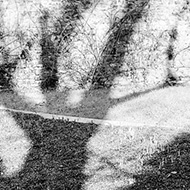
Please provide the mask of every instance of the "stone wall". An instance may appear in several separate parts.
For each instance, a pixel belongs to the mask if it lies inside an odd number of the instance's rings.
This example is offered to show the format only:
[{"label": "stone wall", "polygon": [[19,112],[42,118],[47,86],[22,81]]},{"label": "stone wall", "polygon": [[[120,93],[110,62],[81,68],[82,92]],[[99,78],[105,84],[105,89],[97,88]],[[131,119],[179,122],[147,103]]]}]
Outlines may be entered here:
[{"label": "stone wall", "polygon": [[[115,78],[116,89],[112,89],[117,95],[116,90],[117,88],[118,92],[125,91],[125,95],[136,92],[143,91],[149,89],[153,89],[164,83],[168,74],[168,68],[178,76],[183,82],[190,76],[189,67],[190,64],[188,55],[190,42],[189,34],[190,26],[188,22],[190,17],[189,10],[190,6],[185,1],[169,0],[157,0],[159,1],[150,0],[143,18],[136,24],[135,29],[133,35],[130,40],[125,56],[125,60],[123,66],[121,70],[128,75],[120,76]],[[172,61],[168,60],[168,49],[171,44],[171,36],[172,30],[177,30],[176,39],[172,41],[173,55]],[[127,73],[130,69],[131,73]]]},{"label": "stone wall", "polygon": [[[63,41],[59,44],[61,53],[57,58],[59,82],[58,90],[62,90],[65,86],[73,88],[79,87],[79,83],[86,83],[87,89],[89,85],[86,76],[90,71],[89,78],[93,75],[94,69],[101,58],[103,49],[104,49],[109,36],[112,31],[110,29],[115,22],[123,18],[127,7],[128,8],[136,1],[107,1],[103,0],[99,1],[89,1],[90,5],[86,8],[83,7],[78,15],[81,18],[73,20],[74,28],[68,35],[67,40],[61,39],[64,34],[56,35],[56,28],[54,24],[58,24],[57,19],[62,17],[65,10],[59,1],[42,1],[33,0],[26,2],[20,0],[18,4],[13,0],[8,1],[4,0],[1,3],[2,22],[1,27],[4,33],[8,35],[1,40],[5,47],[10,50],[10,56],[20,55],[24,49],[30,53],[28,59],[18,59],[18,65],[14,75],[15,91],[21,94],[29,94],[35,91],[39,93],[39,97],[43,97],[40,87],[40,81],[42,64],[40,56],[42,50],[40,44],[40,40],[42,36],[39,19],[44,12],[48,12],[47,33],[55,44],[56,48],[57,37]],[[156,1],[150,0],[144,11],[143,17],[135,24],[133,33],[127,46],[122,68],[120,68],[122,75],[115,77],[114,83],[118,87],[124,85],[125,90],[129,93],[141,90],[153,88],[163,83],[166,78],[168,66],[172,66],[174,71],[180,76],[184,78],[189,76],[189,56],[188,54],[190,41],[188,37],[190,28],[188,23],[189,17],[189,6],[185,0],[180,1],[174,0],[160,0]],[[172,63],[168,62],[167,52],[170,42],[170,34],[174,27],[177,31],[177,37],[173,44],[174,57]],[[66,25],[61,33],[65,32],[68,28]],[[27,46],[27,42],[32,43],[31,47]],[[66,0],[65,9],[68,2]]]},{"label": "stone wall", "polygon": [[[76,25],[75,29],[72,33],[72,41],[68,44],[67,42],[62,48],[62,53],[60,57],[59,56],[58,68],[60,80],[59,83],[59,89],[61,90],[66,86],[72,88],[78,88],[80,83],[86,83],[86,87],[88,88],[88,81],[82,80],[88,75],[89,71],[92,75],[94,69],[100,61],[102,52],[109,36],[110,31],[109,30],[113,23],[115,19],[120,19],[123,15],[123,11],[125,4],[124,0],[120,2],[111,0],[103,0],[96,2],[96,1],[92,4],[90,8],[81,13],[81,19],[76,21]],[[68,51],[67,53],[63,50],[67,49]],[[66,69],[69,73],[64,73]],[[70,75],[67,74],[70,73]]]},{"label": "stone wall", "polygon": [[[24,97],[24,100],[35,104],[42,103],[46,100],[42,93],[40,86],[42,64],[41,59],[41,54],[42,50],[40,42],[42,37],[41,28],[41,24],[39,18],[43,16],[45,10],[50,13],[51,17],[48,23],[48,27],[52,28],[55,15],[58,16],[58,9],[60,6],[56,3],[60,1],[48,1],[44,0],[38,1],[37,0],[23,1],[22,0],[17,2],[13,0],[8,1],[4,0],[1,3],[1,8],[2,20],[1,31],[4,37],[1,40],[1,44],[5,50],[8,50],[10,58],[17,62],[16,70],[13,75],[14,90],[20,95]],[[9,60],[9,64],[12,64],[11,60]],[[4,60],[0,61],[3,62]]]}]

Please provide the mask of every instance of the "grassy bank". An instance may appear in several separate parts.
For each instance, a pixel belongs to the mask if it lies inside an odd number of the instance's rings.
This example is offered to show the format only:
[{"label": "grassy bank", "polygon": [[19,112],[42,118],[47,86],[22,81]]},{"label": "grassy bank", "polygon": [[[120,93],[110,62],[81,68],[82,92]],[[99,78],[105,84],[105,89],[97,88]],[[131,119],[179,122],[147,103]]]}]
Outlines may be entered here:
[{"label": "grassy bank", "polygon": [[32,145],[26,159],[25,164],[20,172],[11,178],[1,176],[0,183],[1,190],[23,189],[21,190],[34,189],[56,189],[71,189],[78,190],[83,187],[87,190],[100,189],[132,190],[137,189],[175,189],[189,189],[190,185],[189,181],[190,177],[189,171],[190,165],[189,159],[190,137],[188,127],[181,129],[148,128],[136,127],[131,137],[130,127],[108,126],[98,126],[92,123],[88,124],[79,123],[62,120],[46,119],[37,115],[8,112],[22,129],[31,141]]}]

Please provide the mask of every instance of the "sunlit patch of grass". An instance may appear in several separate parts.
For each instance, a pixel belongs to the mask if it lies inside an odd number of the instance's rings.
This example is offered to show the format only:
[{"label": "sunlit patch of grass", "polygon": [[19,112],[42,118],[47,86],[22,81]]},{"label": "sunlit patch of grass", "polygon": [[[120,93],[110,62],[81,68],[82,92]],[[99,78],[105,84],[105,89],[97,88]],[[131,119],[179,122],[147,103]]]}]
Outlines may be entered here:
[{"label": "sunlit patch of grass", "polygon": [[70,94],[68,95],[66,104],[71,107],[74,108],[79,106],[81,101],[82,101],[84,97],[84,92],[85,94],[84,90],[72,90],[68,93]]},{"label": "sunlit patch of grass", "polygon": [[[108,119],[112,120],[125,121],[129,123],[137,123],[135,124],[143,123],[149,125],[161,125],[159,126],[168,125],[182,126],[189,124],[189,118],[188,116],[189,110],[188,106],[190,102],[189,96],[190,86],[179,86],[177,87],[170,87],[143,93],[139,93],[139,95],[131,94],[131,96],[122,97],[117,99],[112,99],[109,94],[110,91],[105,89],[97,90],[85,91],[78,104],[71,106],[73,104],[68,104],[69,100],[76,101],[75,97],[71,98],[69,90],[44,92],[44,96],[46,97],[46,103],[42,105],[34,105],[26,103],[18,94],[5,92],[1,94],[0,98],[0,102],[4,105],[9,108],[20,109],[24,110],[33,111],[45,112],[55,114],[83,117],[101,119]],[[44,105],[46,109],[43,109]],[[74,95],[78,95],[74,93]]]},{"label": "sunlit patch of grass", "polygon": [[1,172],[2,172],[4,176],[11,176],[20,171],[21,170],[26,156],[31,146],[30,141],[27,137],[26,137],[24,132],[12,117],[4,110],[0,110],[0,132],[1,130],[0,137],[0,156],[2,160],[2,168]]},{"label": "sunlit patch of grass", "polygon": [[[189,127],[179,129],[175,128],[153,127],[134,127],[134,134],[131,138],[129,127],[114,126],[110,127],[101,126],[98,133],[90,139],[87,146],[90,151],[89,158],[85,171],[88,175],[92,176],[86,184],[88,190],[94,183],[98,190],[101,189],[110,189],[107,187],[114,187],[114,183],[119,181],[118,187],[125,187],[126,189],[135,187],[139,190],[142,182],[141,176],[157,176],[166,180],[163,183],[170,183],[171,179],[175,182],[176,173],[179,177],[179,172],[185,173],[187,169],[183,168],[180,172],[177,163],[180,163],[182,159],[184,164],[190,165],[184,157],[188,157],[188,152],[186,152],[180,148],[176,139],[181,139],[182,134],[189,134],[190,130]],[[180,146],[183,147],[184,142],[189,141],[187,136]],[[129,184],[132,179],[133,183],[129,185]],[[117,172],[117,177],[113,178]],[[165,178],[168,176],[171,177],[170,179]],[[183,187],[182,182],[179,186]],[[184,175],[188,176],[188,172]]]},{"label": "sunlit patch of grass", "polygon": [[[140,127],[107,125],[103,124],[99,126],[95,124],[85,124],[57,119],[45,119],[37,115],[9,112],[17,122],[17,123],[28,135],[32,141],[33,147],[30,151],[27,161],[28,173],[21,181],[27,180],[27,175],[34,179],[36,176],[40,176],[40,171],[46,172],[51,170],[51,175],[47,175],[49,180],[53,178],[52,184],[47,184],[50,186],[55,185],[55,181],[61,174],[64,183],[59,184],[61,188],[65,184],[70,184],[64,175],[65,172],[72,173],[73,176],[81,176],[86,175],[83,187],[87,190],[91,188],[102,189],[130,188],[137,187],[137,190],[144,182],[152,186],[151,181],[146,181],[151,177],[157,178],[166,180],[162,183],[169,183],[182,173],[186,180],[188,179],[188,174],[185,168],[190,167],[188,160],[188,155],[189,139],[188,135],[190,131],[189,127],[179,128],[166,128],[159,126],[152,127],[144,126]],[[17,179],[19,181],[22,174],[22,170]],[[43,164],[37,160],[43,158]],[[36,158],[35,163],[31,157]],[[40,163],[43,165],[43,170],[41,167]],[[15,181],[11,181],[12,186]],[[32,170],[33,166],[37,169]],[[11,147],[12,141],[9,142]],[[145,176],[143,180],[141,176]],[[184,181],[180,184],[183,185]],[[179,170],[179,164],[181,165]],[[29,172],[32,172],[32,176]]]},{"label": "sunlit patch of grass", "polygon": [[148,125],[171,126],[179,127],[180,126],[187,126],[190,122],[189,116],[190,112],[190,107],[189,109],[190,100],[189,96],[190,90],[190,86],[179,86],[175,87],[164,88],[140,94],[136,97],[129,100],[125,99],[111,108],[109,110],[105,118],[113,120],[122,120],[131,123],[143,123]]}]

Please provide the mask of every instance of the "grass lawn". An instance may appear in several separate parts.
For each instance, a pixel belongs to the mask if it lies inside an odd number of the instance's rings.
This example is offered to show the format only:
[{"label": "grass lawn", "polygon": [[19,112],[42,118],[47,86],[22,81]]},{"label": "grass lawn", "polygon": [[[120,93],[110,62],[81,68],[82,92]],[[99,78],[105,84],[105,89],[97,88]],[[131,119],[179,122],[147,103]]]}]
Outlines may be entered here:
[{"label": "grass lawn", "polygon": [[43,112],[62,115],[81,117],[98,119],[119,120],[125,121],[129,123],[137,123],[135,124],[143,123],[149,125],[157,125],[162,126],[166,125],[178,127],[179,126],[187,126],[190,122],[190,109],[188,105],[190,104],[190,100],[189,96],[190,92],[190,86],[176,86],[178,87],[161,88],[154,90],[148,90],[134,94],[128,94],[121,97],[114,98],[112,95],[112,91],[104,89],[103,90],[77,91],[51,92],[43,93],[46,99],[46,103],[42,105],[33,105],[26,102],[24,98],[19,96],[15,93],[6,92],[0,94],[0,102],[2,106],[9,108],[31,111]]},{"label": "grass lawn", "polygon": [[[37,190],[41,189],[46,190],[70,189],[77,190],[80,188],[86,178],[82,171],[82,170],[87,159],[86,142],[95,131],[97,127],[95,124],[83,124],[61,120],[57,120],[43,119],[42,117],[35,115],[24,114],[9,112],[9,116],[13,117],[17,124],[24,132],[31,144],[31,147],[25,160],[25,164],[21,166],[21,171],[15,173],[10,177],[2,173],[0,180],[0,190],[7,190],[20,189],[25,190],[32,189]],[[21,133],[17,133],[17,137],[15,141],[11,138],[15,132],[15,130],[11,132],[9,128],[9,133],[5,135],[7,137],[0,141],[0,142],[4,149],[11,143],[14,148],[20,150],[20,147],[16,147],[15,143],[19,141],[19,135],[21,140],[22,138]],[[11,159],[13,163],[15,158],[17,158],[20,152],[17,152],[13,150],[12,153],[10,151],[3,155],[4,160]],[[4,172],[3,167],[2,167],[0,172]],[[1,117],[4,112],[0,111]],[[4,124],[2,119],[0,125]],[[24,145],[20,144],[21,148]],[[4,113],[4,117],[7,117]]]},{"label": "grass lawn", "polygon": [[[24,164],[18,174],[10,178],[2,175],[0,182],[0,189],[13,189],[17,186],[21,189],[61,189],[108,190],[113,190],[158,189],[185,190],[190,189],[190,163],[189,155],[190,137],[189,132],[190,116],[190,97],[190,86],[176,86],[178,87],[162,88],[124,96],[117,98],[112,98],[110,90],[97,90],[86,92],[81,95],[79,91],[52,92],[48,92],[44,94],[46,98],[46,108],[45,112],[74,116],[123,121],[146,125],[142,127],[118,126],[111,126],[72,122],[61,120],[49,119],[45,119],[40,116],[30,114],[7,112],[9,114],[8,122],[12,117],[30,141],[31,147]],[[1,105],[10,108],[32,111],[44,111],[42,107],[29,104],[15,93],[6,93],[1,93],[0,99]],[[6,124],[6,114],[1,114],[1,126],[7,125],[9,128],[7,137],[1,139],[2,149],[10,149],[14,152],[17,148],[12,148],[13,141],[18,141],[14,147],[23,145],[18,139],[23,133],[18,131],[18,136],[13,129],[17,129]],[[19,153],[15,157],[10,154],[8,160],[19,159]],[[4,151],[2,161],[6,156],[6,151]],[[12,120],[13,126],[17,125]],[[147,126],[152,124],[154,127]]]},{"label": "grass lawn", "polygon": [[[112,103],[117,102],[108,97],[109,91],[110,90],[94,90],[96,91],[91,91],[86,93],[83,98],[84,98],[80,103],[73,106],[72,105],[68,103],[68,99],[69,91],[59,92],[50,92],[44,93],[45,96],[47,101],[45,106],[47,107],[46,112],[54,114],[66,115],[71,116],[75,116],[91,118],[103,119],[104,115],[105,115],[107,110]],[[17,95],[17,93],[13,92],[4,92],[0,94],[0,103],[4,106],[8,108],[18,109],[30,111],[40,111],[44,112],[44,110],[40,108],[42,107],[40,106],[35,106],[26,102],[23,98]]]},{"label": "grass lawn", "polygon": [[[0,175],[0,189],[5,190],[20,189],[24,190],[31,189],[48,189],[52,190],[67,189],[80,190],[78,189],[93,190],[113,190],[158,189],[156,190],[167,189],[175,190],[183,189],[185,190],[190,189],[190,157],[190,140],[189,127],[173,128],[151,127],[138,127],[131,129],[130,127],[108,126],[71,122],[63,120],[47,119],[37,115],[9,112],[8,110],[8,115],[12,117],[20,128],[24,131],[32,146],[29,151],[20,172],[14,175],[11,178]],[[14,136],[9,130],[10,138],[3,139],[8,142],[10,141],[14,144],[10,137]],[[1,120],[7,115],[3,115],[1,110]],[[17,137],[15,141],[20,141]]]}]

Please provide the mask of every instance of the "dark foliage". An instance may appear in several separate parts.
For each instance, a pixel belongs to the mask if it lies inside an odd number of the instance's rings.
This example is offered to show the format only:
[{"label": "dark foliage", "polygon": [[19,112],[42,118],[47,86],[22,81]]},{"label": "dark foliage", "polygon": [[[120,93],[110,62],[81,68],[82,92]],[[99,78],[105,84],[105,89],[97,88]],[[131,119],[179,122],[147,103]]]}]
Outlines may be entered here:
[{"label": "dark foliage", "polygon": [[128,1],[126,4],[125,12],[124,17],[119,20],[120,21],[115,22],[113,26],[110,30],[112,31],[107,43],[103,51],[101,56],[102,58],[95,71],[94,74],[92,81],[92,88],[94,89],[105,88],[110,88],[115,77],[120,74],[120,68],[122,67],[124,56],[127,52],[126,48],[129,42],[130,38],[134,31],[133,29],[135,25],[143,15],[144,13],[144,7],[146,7],[148,0],[137,1],[137,3],[134,1]]},{"label": "dark foliage", "polygon": [[173,86],[177,85],[179,81],[179,77],[176,76],[171,73],[168,73],[167,77],[164,84],[162,85],[165,87],[169,86]]},{"label": "dark foliage", "polygon": [[[28,155],[23,169],[16,175],[11,178],[7,178],[0,176],[0,188],[3,190],[27,190],[32,189],[36,190],[41,189],[50,189],[54,190],[63,189],[67,189],[80,190],[85,181],[88,180],[88,176],[84,175],[83,170],[87,160],[88,160],[88,153],[86,149],[86,144],[92,136],[98,132],[98,125],[91,123],[85,124],[63,120],[49,119],[45,119],[37,115],[18,113],[9,112],[17,122],[18,125],[24,130],[26,134],[32,141],[33,145]],[[190,189],[190,148],[190,135],[187,133],[181,133],[166,145],[161,147],[148,158],[144,161],[142,170],[135,173],[131,174],[135,181],[135,183],[130,187],[126,185],[117,189],[118,190],[142,190],[140,189],[150,190],[154,189],[161,190],[186,190]]]},{"label": "dark foliage", "polygon": [[165,84],[164,82],[164,87],[169,86],[173,86],[177,85],[180,78],[176,75],[177,74],[171,71],[173,70],[171,70],[173,66],[171,63],[172,63],[172,60],[173,62],[175,58],[174,49],[174,43],[177,38],[177,33],[178,35],[176,28],[174,28],[170,31],[169,35],[170,33],[170,42],[168,48],[166,52],[168,60],[168,66],[167,70],[168,74],[167,73]]},{"label": "dark foliage", "polygon": [[54,90],[56,89],[58,84],[57,67],[57,59],[59,55],[60,57],[60,53],[64,54],[64,56],[66,56],[67,48],[64,44],[69,44],[71,40],[71,35],[73,39],[73,37],[77,34],[73,33],[73,32],[76,26],[76,20],[80,19],[81,17],[81,12],[82,12],[87,9],[91,6],[91,2],[88,0],[82,0],[82,1],[75,0],[73,1],[67,1],[63,3],[61,17],[56,18],[54,24],[54,28],[50,29],[49,27],[48,29],[48,24],[50,16],[48,11],[44,11],[43,15],[40,19],[41,28],[42,34],[41,45],[42,49],[41,60],[43,68],[42,69],[41,86],[42,90],[46,91],[49,90]]},{"label": "dark foliage", "polygon": [[174,57],[173,47],[174,46],[170,45],[169,46],[166,53],[167,53],[168,60],[172,60]]},{"label": "dark foliage", "polygon": [[41,44],[40,44],[42,48],[41,58],[42,68],[41,85],[41,89],[44,91],[51,90],[55,90],[57,86],[58,82],[57,69],[57,60],[58,52],[57,52],[53,42],[52,42],[48,32],[48,24],[49,14],[48,12],[44,12],[43,16],[40,19],[41,28],[42,34]]},{"label": "dark foliage", "polygon": [[3,55],[3,62],[0,66],[0,91],[12,91],[14,86],[12,79],[13,78],[13,74],[17,66],[17,59],[14,59],[13,62],[9,62],[8,60],[8,56],[10,55]]}]

